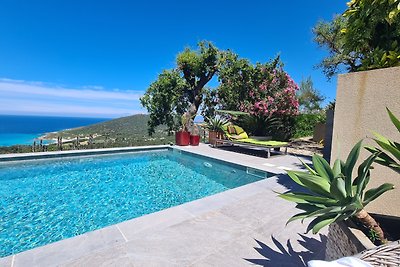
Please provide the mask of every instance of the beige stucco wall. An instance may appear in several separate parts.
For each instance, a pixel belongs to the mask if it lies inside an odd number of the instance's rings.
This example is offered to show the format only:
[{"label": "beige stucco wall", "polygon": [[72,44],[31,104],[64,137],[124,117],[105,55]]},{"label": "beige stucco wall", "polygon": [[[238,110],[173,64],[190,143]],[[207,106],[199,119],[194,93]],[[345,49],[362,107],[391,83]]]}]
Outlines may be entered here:
[{"label": "beige stucco wall", "polygon": [[[400,142],[400,136],[396,128],[392,125],[384,107],[388,107],[397,117],[400,117],[400,67],[376,70],[339,75],[338,79],[332,146],[331,161],[339,157],[343,159],[347,156],[354,144],[363,138],[366,138],[364,143],[373,145],[375,143],[368,138],[372,136],[371,131],[375,131],[393,140]],[[395,184],[396,189],[386,193],[366,208],[371,212],[390,215],[400,216],[400,175],[389,169],[375,164],[375,168],[372,172],[370,187],[375,187],[384,182],[389,182]],[[364,159],[369,156],[369,151],[363,150],[359,159]]]}]

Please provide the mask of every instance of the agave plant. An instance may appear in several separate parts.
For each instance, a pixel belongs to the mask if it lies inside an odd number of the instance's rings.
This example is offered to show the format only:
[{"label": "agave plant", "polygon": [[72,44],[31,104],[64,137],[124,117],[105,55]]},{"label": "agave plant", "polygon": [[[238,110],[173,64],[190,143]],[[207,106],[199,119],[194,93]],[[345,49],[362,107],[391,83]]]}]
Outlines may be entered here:
[{"label": "agave plant", "polygon": [[357,161],[363,141],[359,141],[353,148],[349,154],[346,161],[336,160],[332,168],[320,155],[314,155],[312,159],[313,165],[312,169],[308,164],[303,163],[309,172],[293,171],[287,171],[292,180],[301,186],[312,192],[306,193],[287,192],[279,195],[282,198],[297,203],[297,208],[304,211],[289,219],[288,223],[294,220],[299,219],[314,218],[308,226],[307,230],[316,233],[322,228],[334,222],[345,220],[350,218],[354,218],[376,233],[383,244],[385,240],[384,234],[378,223],[371,217],[364,207],[384,193],[394,188],[392,184],[385,183],[376,188],[365,191],[370,178],[370,171],[371,165],[379,154],[372,154],[363,162],[359,165],[356,177],[353,178],[353,170]]},{"label": "agave plant", "polygon": [[244,116],[238,119],[238,123],[239,125],[243,125],[244,128],[250,130],[248,131],[252,133],[252,135],[261,136],[271,135],[276,132],[283,127],[283,123],[280,118],[275,117],[249,116]]},{"label": "agave plant", "polygon": [[[379,148],[373,147],[366,147],[366,149],[373,153],[379,153],[378,158],[377,156],[376,162],[382,165],[386,166],[390,168],[400,174],[400,144],[394,141],[392,141],[385,137],[377,133],[374,133],[375,139],[374,137],[375,142],[379,145]],[[392,122],[399,132],[400,134],[400,121],[387,107],[387,111]]]},{"label": "agave plant", "polygon": [[222,118],[218,117],[211,118],[207,117],[206,118],[206,127],[209,131],[222,132],[223,126],[227,124],[228,122],[228,121]]}]

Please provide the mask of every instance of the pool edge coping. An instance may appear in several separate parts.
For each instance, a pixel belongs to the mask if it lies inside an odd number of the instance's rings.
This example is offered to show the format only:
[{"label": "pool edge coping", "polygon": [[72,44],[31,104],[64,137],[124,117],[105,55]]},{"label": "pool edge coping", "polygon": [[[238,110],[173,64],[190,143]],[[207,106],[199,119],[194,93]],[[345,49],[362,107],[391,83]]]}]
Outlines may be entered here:
[{"label": "pool edge coping", "polygon": [[162,149],[168,149],[172,146],[168,145],[154,145],[150,146],[124,147],[113,148],[91,149],[75,150],[59,151],[37,152],[23,153],[1,154],[0,157],[0,162],[4,162],[37,159],[41,159],[60,158],[74,156],[102,155],[122,153],[127,152],[144,151],[148,151]]}]

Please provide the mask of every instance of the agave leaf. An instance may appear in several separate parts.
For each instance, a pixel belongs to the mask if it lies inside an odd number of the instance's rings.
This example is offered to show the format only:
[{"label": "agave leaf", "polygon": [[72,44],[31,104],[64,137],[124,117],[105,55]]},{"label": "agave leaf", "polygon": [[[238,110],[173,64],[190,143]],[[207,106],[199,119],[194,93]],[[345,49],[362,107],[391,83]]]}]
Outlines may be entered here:
[{"label": "agave leaf", "polygon": [[309,173],[313,175],[317,175],[317,172],[310,167],[309,165],[299,158],[299,159],[304,167],[306,167],[306,168],[309,172]]},{"label": "agave leaf", "polygon": [[376,188],[371,189],[365,192],[363,204],[366,205],[384,193],[390,190],[394,189],[394,185],[389,183],[385,183]]},{"label": "agave leaf", "polygon": [[326,208],[326,206],[322,204],[306,203],[300,203],[296,205],[296,208],[302,210],[306,213],[309,214],[313,212],[315,212],[321,209]]},{"label": "agave leaf", "polygon": [[340,177],[336,177],[331,184],[330,189],[331,194],[337,199],[340,201],[342,201],[347,198],[347,194],[345,186],[345,182],[342,177],[338,176]]},{"label": "agave leaf", "polygon": [[302,220],[306,218],[307,217],[307,213],[305,212],[301,213],[299,213],[291,217],[286,223],[286,225],[287,225],[291,222],[295,220],[302,219]]},{"label": "agave leaf", "polygon": [[287,173],[292,180],[298,184],[304,187],[306,186],[299,180],[298,175],[299,174],[303,172],[295,171],[287,171]]},{"label": "agave leaf", "polygon": [[322,228],[334,222],[339,215],[335,214],[325,214],[327,215],[320,216],[316,218],[308,225],[307,229],[307,233],[312,230],[313,234],[315,234],[319,232]]},{"label": "agave leaf", "polygon": [[382,147],[384,149],[389,152],[395,157],[398,159],[396,160],[400,160],[400,150],[395,147],[393,143],[392,145],[390,141],[388,141],[388,143],[381,141],[377,139],[374,139],[376,143]]},{"label": "agave leaf", "polygon": [[400,164],[395,163],[392,163],[388,164],[388,167],[392,169],[398,173],[400,174]]},{"label": "agave leaf", "polygon": [[334,175],[332,170],[326,160],[324,159],[320,156],[316,154],[312,157],[314,168],[321,177],[321,178],[326,179],[329,183],[334,177]]},{"label": "agave leaf", "polygon": [[318,222],[318,223],[315,224],[312,230],[313,234],[317,234],[323,227],[327,226],[336,221],[339,216],[336,216],[332,218],[328,218]]},{"label": "agave leaf", "polygon": [[346,182],[347,182],[346,186],[346,190],[349,190],[347,189],[351,188],[352,174],[353,169],[356,163],[359,156],[362,144],[362,140],[360,140],[352,149],[347,158],[345,165],[345,171],[344,175],[347,177]]},{"label": "agave leaf", "polygon": [[373,131],[374,132],[372,132],[375,137],[374,141],[375,140],[376,141],[377,140],[384,143],[389,144],[390,140],[389,142],[389,139],[378,133]]},{"label": "agave leaf", "polygon": [[[379,153],[378,157],[375,160],[375,162],[384,166],[386,166],[392,169],[398,173],[400,173],[400,164],[396,163],[394,159],[390,157],[387,153],[380,151],[382,150],[375,149],[375,150],[370,147],[366,147],[366,149],[372,153]],[[400,151],[400,148],[399,149]]]},{"label": "agave leaf", "polygon": [[342,172],[341,164],[339,159],[336,159],[334,163],[333,170],[334,177],[335,177],[339,176]]},{"label": "agave leaf", "polygon": [[398,149],[400,150],[400,143],[398,143],[394,141],[393,142],[394,146]]},{"label": "agave leaf", "polygon": [[[378,154],[372,154],[359,166],[358,171],[358,176],[354,181],[354,183],[357,187],[356,194],[359,196],[361,196],[363,191],[365,188],[367,184],[367,180],[366,180],[370,175],[370,168]],[[369,183],[369,178],[368,181]]]},{"label": "agave leaf", "polygon": [[367,150],[372,153],[378,153],[382,151],[374,147],[370,146],[365,146],[364,148]]},{"label": "agave leaf", "polygon": [[342,171],[343,174],[345,172],[346,164],[343,160],[340,160],[340,164]]},{"label": "agave leaf", "polygon": [[297,177],[304,186],[313,192],[317,194],[325,196],[330,197],[330,184],[327,180],[323,179],[321,179],[321,177],[304,173],[300,172],[295,174]]},{"label": "agave leaf", "polygon": [[336,204],[336,201],[332,199],[324,197],[321,197],[303,193],[290,192],[286,193],[283,193],[278,196],[286,200],[298,203],[307,203],[318,204],[331,205]]},{"label": "agave leaf", "polygon": [[306,216],[308,217],[315,217],[322,216],[325,214],[341,214],[346,208],[347,207],[335,206],[331,206],[333,207],[329,207],[321,208],[315,211],[311,212]]},{"label": "agave leaf", "polygon": [[[392,122],[395,126],[400,133],[400,120],[398,119],[397,118],[388,108],[386,108],[390,118]],[[399,2],[399,6],[400,8],[400,4]]]},{"label": "agave leaf", "polygon": [[393,159],[386,153],[382,151],[377,149],[374,151],[375,150],[371,150],[368,148],[365,149],[369,150],[372,154],[376,154],[378,155],[377,158],[380,159],[389,161],[393,161]]}]

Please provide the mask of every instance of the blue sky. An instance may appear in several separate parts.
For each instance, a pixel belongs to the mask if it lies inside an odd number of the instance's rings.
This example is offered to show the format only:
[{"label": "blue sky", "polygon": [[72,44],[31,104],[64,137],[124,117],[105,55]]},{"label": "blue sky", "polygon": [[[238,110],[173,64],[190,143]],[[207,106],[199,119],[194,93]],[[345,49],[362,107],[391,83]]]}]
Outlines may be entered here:
[{"label": "blue sky", "polygon": [[18,114],[97,117],[115,117],[145,112],[138,100],[149,85],[164,68],[173,68],[176,55],[187,46],[194,47],[199,40],[210,40],[222,49],[230,49],[253,62],[264,62],[280,53],[287,72],[299,83],[303,77],[311,76],[315,86],[330,100],[335,98],[336,78],[328,82],[321,70],[313,68],[327,54],[313,43],[312,27],[321,19],[331,20],[334,14],[342,13],[346,7],[346,1],[319,0],[293,1],[139,1],[118,0],[114,1],[29,1],[5,0],[0,2],[0,114]]}]

